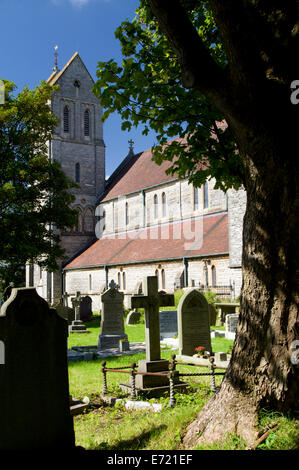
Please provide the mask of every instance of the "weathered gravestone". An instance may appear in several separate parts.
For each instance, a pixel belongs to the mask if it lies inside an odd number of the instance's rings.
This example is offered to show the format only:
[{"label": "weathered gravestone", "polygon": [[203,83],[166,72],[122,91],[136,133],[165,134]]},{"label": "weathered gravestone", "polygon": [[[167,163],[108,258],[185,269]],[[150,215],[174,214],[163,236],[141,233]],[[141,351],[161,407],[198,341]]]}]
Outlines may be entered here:
[{"label": "weathered gravestone", "polygon": [[127,336],[124,331],[123,304],[124,294],[118,291],[118,287],[113,280],[109,285],[109,289],[101,295],[102,309],[101,328],[101,332],[98,338],[98,349],[101,350],[112,348],[119,348],[119,340],[126,340]]},{"label": "weathered gravestone", "polygon": [[55,310],[49,307],[46,301],[39,296],[34,288],[14,288],[9,299],[2,305],[0,315],[0,340],[5,346],[5,364],[0,366],[0,427],[1,431],[0,450],[36,450],[40,449],[49,450],[67,450],[74,447],[75,442],[72,418],[70,414],[67,354],[67,322],[58,315]]},{"label": "weathered gravestone", "polygon": [[203,346],[206,351],[212,352],[211,346],[210,327],[209,305],[203,294],[201,294],[200,290],[195,288],[189,290],[182,296],[178,305],[178,319],[179,341],[179,355],[194,356],[196,347]]},{"label": "weathered gravestone", "polygon": [[67,295],[64,295],[64,300],[62,300],[56,305],[54,305],[54,309],[55,308],[57,313],[68,322],[69,326],[75,319],[75,312],[73,308],[67,306]]},{"label": "weathered gravestone", "polygon": [[134,309],[129,312],[126,319],[126,324],[129,325],[134,325],[139,323],[141,317],[141,313],[136,309]]},{"label": "weathered gravestone", "polygon": [[160,310],[159,313],[160,338],[161,339],[168,338],[172,338],[177,335],[178,331],[177,315],[177,311],[175,310]]},{"label": "weathered gravestone", "polygon": [[239,314],[227,314],[225,318],[225,325],[226,329],[225,330],[225,335],[226,339],[235,339],[235,336],[239,319]]},{"label": "weathered gravestone", "polygon": [[71,299],[75,312],[75,320],[70,324],[69,329],[69,333],[89,333],[89,332],[86,328],[86,327],[80,318],[80,306],[82,298],[79,291],[76,292],[76,297],[72,298]]},{"label": "weathered gravestone", "polygon": [[80,305],[80,318],[83,322],[88,321],[90,321],[92,316],[92,300],[90,296],[84,296],[86,297],[82,297]]},{"label": "weathered gravestone", "polygon": [[209,307],[210,321],[210,326],[216,325],[217,319],[217,311],[215,307],[212,303],[209,303]]}]

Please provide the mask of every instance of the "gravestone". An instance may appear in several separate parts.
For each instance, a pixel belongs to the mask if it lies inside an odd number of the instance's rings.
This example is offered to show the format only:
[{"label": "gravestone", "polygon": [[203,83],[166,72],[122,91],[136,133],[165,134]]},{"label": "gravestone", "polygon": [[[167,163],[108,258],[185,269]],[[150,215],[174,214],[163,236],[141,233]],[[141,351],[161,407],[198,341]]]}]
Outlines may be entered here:
[{"label": "gravestone", "polygon": [[81,321],[85,322],[86,321],[90,321],[92,316],[92,300],[90,296],[84,296],[86,297],[82,297],[80,305],[80,317]]},{"label": "gravestone", "polygon": [[[170,306],[174,305],[174,295],[158,292],[158,285],[157,276],[149,276],[144,279],[143,284],[143,289],[144,295],[134,295],[131,299],[131,304],[133,308],[144,308],[145,312],[145,326],[146,348],[146,359],[138,362],[138,372],[147,373],[159,373],[162,375],[156,376],[145,375],[139,374],[136,377],[136,391],[149,391],[153,395],[159,395],[169,391],[169,381],[168,377],[169,367],[169,360],[161,359],[160,348],[159,307],[166,306]],[[185,388],[186,385],[180,383],[175,379],[176,384],[175,387]]]},{"label": "gravestone", "polygon": [[139,323],[141,317],[141,313],[136,309],[134,309],[129,312],[126,319],[126,324],[129,325],[134,325]]},{"label": "gravestone", "polygon": [[217,311],[214,305],[211,303],[210,305],[209,303],[209,308],[210,322],[210,326],[212,326],[216,325],[217,319]]},{"label": "gravestone", "polygon": [[75,312],[73,308],[67,306],[62,304],[63,303],[59,303],[59,304],[55,306],[56,311],[58,315],[59,315],[67,321],[70,326],[75,319]]},{"label": "gravestone", "polygon": [[160,336],[160,339],[168,338],[172,338],[178,334],[177,310],[160,310],[159,313]]},{"label": "gravestone", "polygon": [[240,307],[239,303],[227,302],[215,302],[215,307],[219,309],[219,311],[217,321],[217,325],[221,325],[221,326],[225,324],[225,318],[227,314],[235,314],[237,309]]},{"label": "gravestone", "polygon": [[194,288],[187,291],[182,296],[178,305],[178,319],[179,341],[179,355],[194,356],[196,347],[203,346],[206,351],[212,352],[211,346],[210,327],[209,305],[206,299],[199,289]]},{"label": "gravestone", "polygon": [[75,298],[71,298],[72,304],[74,308],[75,312],[75,321],[74,319],[69,327],[69,333],[89,333],[89,332],[86,328],[86,327],[80,318],[80,306],[82,298],[79,291],[76,292],[76,296]]},{"label": "gravestone", "polygon": [[226,339],[233,339],[234,341],[237,328],[239,318],[239,314],[227,314],[225,318],[225,335]]},{"label": "gravestone", "polygon": [[0,366],[0,405],[1,409],[0,418],[1,437],[0,442],[0,450],[69,450],[75,447],[75,442],[72,418],[70,414],[67,351],[67,322],[58,315],[55,309],[49,307],[46,301],[39,296],[34,288],[14,288],[10,297],[2,306],[0,314],[0,340],[5,346],[5,364]]},{"label": "gravestone", "polygon": [[112,348],[119,348],[119,341],[127,339],[127,336],[124,331],[123,304],[124,294],[118,290],[118,286],[112,280],[109,285],[109,289],[104,292],[101,296],[102,307],[101,332],[98,338],[98,349],[101,350]]}]

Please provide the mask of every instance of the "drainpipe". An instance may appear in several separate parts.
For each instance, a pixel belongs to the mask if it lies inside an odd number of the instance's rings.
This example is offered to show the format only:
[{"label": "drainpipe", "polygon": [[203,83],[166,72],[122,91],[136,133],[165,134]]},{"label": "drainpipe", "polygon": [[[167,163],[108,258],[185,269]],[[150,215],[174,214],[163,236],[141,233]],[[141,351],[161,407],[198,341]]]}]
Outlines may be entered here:
[{"label": "drainpipe", "polygon": [[105,270],[105,288],[107,291],[109,283],[108,274],[109,268],[106,264],[104,268]]},{"label": "drainpipe", "polygon": [[143,227],[145,227],[146,219],[146,212],[145,195],[145,191],[143,190],[141,191],[142,197],[142,204],[143,216],[142,214],[143,220]]},{"label": "drainpipe", "polygon": [[182,261],[183,261],[184,271],[184,287],[188,287],[188,260],[184,257]]}]

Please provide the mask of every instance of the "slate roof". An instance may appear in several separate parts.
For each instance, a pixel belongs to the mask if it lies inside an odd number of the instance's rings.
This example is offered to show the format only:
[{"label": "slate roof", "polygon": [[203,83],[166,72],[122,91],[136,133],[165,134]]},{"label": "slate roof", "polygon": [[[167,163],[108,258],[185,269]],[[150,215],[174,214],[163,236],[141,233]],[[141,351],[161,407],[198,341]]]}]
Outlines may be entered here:
[{"label": "slate roof", "polygon": [[100,199],[100,203],[117,197],[167,182],[177,180],[176,176],[166,174],[165,171],[171,166],[171,162],[165,161],[160,165],[158,165],[152,161],[152,152],[150,149],[135,155],[128,155],[110,177],[107,181],[105,191],[103,195]]},{"label": "slate roof", "polygon": [[[99,266],[112,265],[122,265],[154,261],[159,261],[192,257],[215,256],[229,253],[228,235],[228,214],[223,212],[217,214],[204,216],[196,219],[188,220],[132,231],[121,233],[117,235],[105,236],[95,242],[82,253],[67,264],[63,269],[76,269]],[[196,237],[189,237],[195,233]],[[202,232],[203,239],[199,236]]]}]

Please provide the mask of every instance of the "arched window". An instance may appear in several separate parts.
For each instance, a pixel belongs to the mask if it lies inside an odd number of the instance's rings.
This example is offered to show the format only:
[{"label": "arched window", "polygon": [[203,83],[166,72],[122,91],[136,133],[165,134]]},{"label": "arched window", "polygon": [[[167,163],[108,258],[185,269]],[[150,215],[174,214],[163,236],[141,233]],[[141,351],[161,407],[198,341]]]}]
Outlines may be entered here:
[{"label": "arched window", "polygon": [[117,283],[119,287],[120,289],[121,287],[121,274],[122,273],[118,272],[117,279]]},{"label": "arched window", "polygon": [[128,204],[126,201],[125,208],[125,224],[128,225],[129,223],[129,209]]},{"label": "arched window", "polygon": [[165,289],[166,285],[165,272],[165,271],[163,268],[161,271],[161,281],[162,289]]},{"label": "arched window", "polygon": [[84,222],[84,226],[85,232],[93,232],[94,230],[94,218],[93,211],[89,208],[87,208],[85,214]]},{"label": "arched window", "polygon": [[80,163],[76,163],[75,168],[75,181],[76,183],[80,183]]},{"label": "arched window", "polygon": [[159,290],[159,272],[157,268],[155,271],[155,275],[157,278],[157,284]]},{"label": "arched window", "polygon": [[123,279],[123,290],[126,290],[126,274],[124,271],[122,275]]},{"label": "arched window", "polygon": [[193,188],[194,210],[198,210],[199,206],[199,201],[198,188],[196,187]]},{"label": "arched window", "polygon": [[216,287],[217,283],[216,282],[216,267],[213,265],[211,269],[212,271],[212,286],[215,287]]},{"label": "arched window", "polygon": [[65,133],[69,133],[69,129],[70,127],[69,123],[70,119],[70,113],[69,108],[68,106],[64,106],[63,115],[63,129]]},{"label": "arched window", "polygon": [[209,285],[208,269],[207,265],[205,263],[204,265],[204,277],[205,287],[208,287]]},{"label": "arched window", "polygon": [[203,206],[204,208],[208,208],[209,203],[208,190],[208,183],[207,181],[204,185],[203,196]]},{"label": "arched window", "polygon": [[76,232],[82,232],[83,230],[83,217],[82,210],[79,208],[77,208],[78,215],[76,228],[75,229]]},{"label": "arched window", "polygon": [[158,218],[158,197],[155,193],[154,198],[154,217],[155,219]]},{"label": "arched window", "polygon": [[163,191],[162,196],[162,216],[165,217],[166,217],[166,195]]},{"label": "arched window", "polygon": [[106,219],[106,215],[105,211],[103,211],[102,220],[102,231],[104,231],[106,227],[105,228]]},{"label": "arched window", "polygon": [[89,110],[85,110],[84,115],[84,136],[89,136],[90,134],[90,115]]}]

